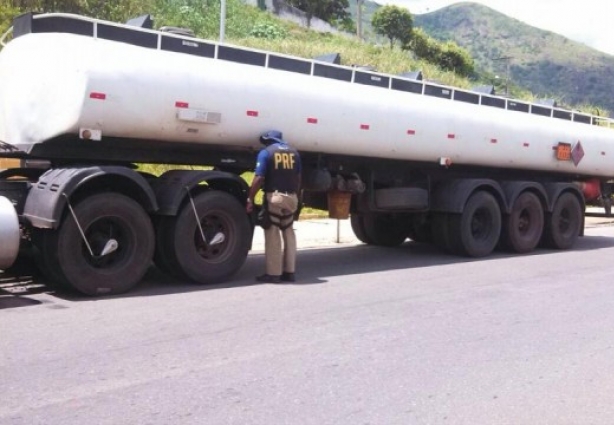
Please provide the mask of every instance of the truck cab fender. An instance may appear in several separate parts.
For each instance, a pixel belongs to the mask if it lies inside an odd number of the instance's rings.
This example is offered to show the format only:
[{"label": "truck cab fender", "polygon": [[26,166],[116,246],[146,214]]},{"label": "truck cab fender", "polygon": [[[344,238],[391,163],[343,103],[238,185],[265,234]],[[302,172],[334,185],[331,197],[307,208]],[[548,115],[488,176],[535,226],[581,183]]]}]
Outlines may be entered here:
[{"label": "truck cab fender", "polygon": [[432,193],[431,206],[431,211],[435,212],[450,213],[462,213],[469,197],[477,190],[485,190],[492,194],[497,200],[502,211],[507,211],[508,207],[506,199],[499,183],[493,180],[487,179],[453,179],[440,182],[434,186]]},{"label": "truck cab fender", "polygon": [[187,197],[188,191],[192,192],[200,186],[207,187],[211,189],[224,191],[232,195],[244,206],[249,188],[244,179],[232,173],[215,170],[206,170],[202,171],[190,170],[170,170],[151,183],[159,206],[157,213],[158,215],[173,216],[177,214],[182,204]]},{"label": "truck cab fender", "polygon": [[51,169],[42,174],[37,182],[33,184],[26,199],[23,214],[33,227],[54,229],[58,227],[67,203],[71,196],[81,189],[86,190],[90,187],[92,191],[110,188],[130,196],[142,205],[147,212],[154,212],[157,208],[157,203],[153,192],[146,179],[137,172],[129,168],[120,166],[92,166],[79,168],[61,168]]}]

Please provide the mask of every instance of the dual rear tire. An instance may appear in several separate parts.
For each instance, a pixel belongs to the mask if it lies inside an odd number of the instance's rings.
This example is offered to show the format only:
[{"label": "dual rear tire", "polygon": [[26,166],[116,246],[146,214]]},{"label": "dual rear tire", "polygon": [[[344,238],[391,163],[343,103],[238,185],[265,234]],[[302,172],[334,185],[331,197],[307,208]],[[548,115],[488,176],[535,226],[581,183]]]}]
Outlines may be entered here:
[{"label": "dual rear tire", "polygon": [[501,213],[498,202],[489,192],[479,191],[469,197],[462,214],[436,214],[433,231],[435,243],[446,251],[453,254],[474,257],[481,257],[491,254],[499,239],[501,231]]},{"label": "dual rear tire", "polygon": [[[47,279],[63,287],[69,287],[89,296],[121,294],[130,290],[139,283],[151,265],[155,254],[156,263],[164,270],[179,278],[205,284],[219,282],[229,277],[243,265],[250,247],[252,231],[244,208],[235,197],[220,191],[205,191],[194,197],[195,213],[190,202],[186,202],[176,217],[161,217],[157,219],[155,231],[150,217],[139,203],[124,195],[112,192],[100,193],[80,200],[73,206],[74,216],[68,209],[57,229],[35,229],[32,238],[35,259],[40,270]],[[222,235],[215,244],[207,244],[218,234]],[[201,227],[208,242],[202,240]]]},{"label": "dual rear tire", "polygon": [[[206,191],[194,196],[194,209],[188,199],[176,217],[161,217],[156,226],[156,248],[155,261],[159,268],[180,279],[187,279],[196,283],[209,284],[224,281],[237,271],[246,260],[251,242],[252,231],[244,208],[234,197],[224,192],[216,191]],[[218,243],[211,243],[217,234],[223,234],[223,240]],[[201,232],[201,227],[205,237],[204,241]]]},{"label": "dual rear tire", "polygon": [[[474,257],[483,257],[488,255],[498,246],[506,250],[519,253],[532,252],[540,243],[546,247],[556,249],[568,249],[573,246],[581,232],[583,217],[581,200],[571,192],[564,192],[556,200],[552,212],[546,214],[541,200],[535,193],[528,191],[522,192],[513,202],[510,213],[503,215],[497,200],[492,194],[486,191],[476,191],[467,199],[462,213],[432,213],[429,231],[417,236],[428,236],[438,247],[452,254]],[[402,243],[407,235],[416,233],[411,221],[392,221],[384,214],[364,214],[352,216],[352,227],[358,239],[368,244],[392,246]]]},{"label": "dual rear tire", "polygon": [[501,246],[506,250],[519,253],[526,253],[535,249],[541,240],[544,228],[544,212],[542,204],[539,198],[533,192],[524,192],[517,197],[512,206],[510,214],[505,216],[503,222],[503,230],[501,236]]},{"label": "dual rear tire", "polygon": [[401,245],[407,239],[406,222],[401,216],[393,214],[374,214],[352,214],[350,219],[352,228],[355,235],[361,242],[372,245],[389,247]]},{"label": "dual rear tire", "polygon": [[[132,289],[142,278],[151,264],[155,244],[154,231],[149,216],[137,202],[123,195],[116,193],[101,193],[84,199],[74,206],[74,213],[80,223],[77,223],[71,213],[67,212],[56,230],[36,230],[33,236],[36,260],[40,269],[47,278],[62,286],[69,286],[86,295],[93,296],[119,294]],[[103,251],[110,240],[117,244],[113,251],[103,255]],[[88,243],[84,242],[81,230]]]},{"label": "dual rear tire", "polygon": [[556,249],[569,249],[574,245],[580,234],[584,222],[582,205],[577,197],[571,193],[567,192],[562,194],[557,200],[551,213],[547,214],[546,219],[546,223],[542,240],[545,247]]}]

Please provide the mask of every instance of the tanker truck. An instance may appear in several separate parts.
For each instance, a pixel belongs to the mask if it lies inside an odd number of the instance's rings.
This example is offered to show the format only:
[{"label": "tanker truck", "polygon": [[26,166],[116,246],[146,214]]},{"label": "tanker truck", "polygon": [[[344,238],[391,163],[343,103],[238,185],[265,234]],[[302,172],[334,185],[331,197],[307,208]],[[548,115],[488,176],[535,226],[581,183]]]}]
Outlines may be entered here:
[{"label": "tanker truck", "polygon": [[[261,132],[277,128],[302,155],[303,204],[350,218],[355,235],[367,245],[396,246],[409,239],[435,245],[452,254],[483,258],[498,248],[525,254],[540,246],[569,250],[583,233],[586,202],[601,202],[610,213],[611,180],[614,176],[614,133],[611,121],[584,113],[447,86],[436,83],[199,39],[181,31],[172,32],[66,14],[29,14],[15,18],[10,39],[0,53],[0,157],[20,160],[20,166],[0,171],[0,269],[8,269],[20,255],[32,254],[47,281],[67,285],[88,296],[123,293],[134,287],[152,264],[178,278],[204,284],[227,280],[242,266],[250,250],[253,225],[245,211],[248,184],[240,175],[253,168]],[[140,171],[137,164],[186,164],[156,176]]]}]

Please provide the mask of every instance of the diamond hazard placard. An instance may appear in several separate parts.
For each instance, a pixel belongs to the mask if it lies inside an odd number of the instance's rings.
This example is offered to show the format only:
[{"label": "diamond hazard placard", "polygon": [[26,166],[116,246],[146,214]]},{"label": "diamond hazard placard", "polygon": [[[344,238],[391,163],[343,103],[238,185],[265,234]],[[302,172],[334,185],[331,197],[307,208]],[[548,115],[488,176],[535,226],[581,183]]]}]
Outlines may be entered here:
[{"label": "diamond hazard placard", "polygon": [[580,141],[578,141],[578,142],[573,148],[571,152],[571,158],[576,168],[584,156],[586,154],[585,153],[582,146]]}]

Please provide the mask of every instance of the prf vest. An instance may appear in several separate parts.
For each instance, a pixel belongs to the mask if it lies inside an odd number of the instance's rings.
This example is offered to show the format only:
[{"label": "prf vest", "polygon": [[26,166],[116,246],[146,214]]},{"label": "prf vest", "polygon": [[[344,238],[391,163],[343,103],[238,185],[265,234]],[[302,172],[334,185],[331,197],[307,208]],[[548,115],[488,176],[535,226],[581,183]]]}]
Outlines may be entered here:
[{"label": "prf vest", "polygon": [[296,193],[298,189],[300,166],[300,157],[298,153],[295,149],[284,144],[278,144],[276,143],[266,148],[268,155],[264,186],[264,192],[272,192],[276,191]]}]

